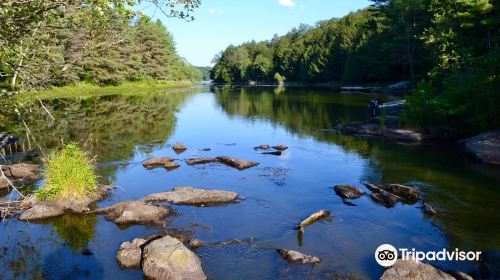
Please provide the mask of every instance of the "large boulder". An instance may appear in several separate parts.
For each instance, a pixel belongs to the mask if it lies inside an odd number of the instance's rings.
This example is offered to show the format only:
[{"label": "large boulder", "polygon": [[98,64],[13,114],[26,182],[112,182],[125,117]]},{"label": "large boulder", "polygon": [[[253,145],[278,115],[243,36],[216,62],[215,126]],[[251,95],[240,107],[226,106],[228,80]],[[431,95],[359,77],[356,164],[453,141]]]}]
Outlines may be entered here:
[{"label": "large boulder", "polygon": [[344,199],[351,199],[358,198],[364,195],[364,191],[361,190],[351,185],[335,185],[334,189],[337,195]]},{"label": "large boulder", "polygon": [[478,135],[474,137],[461,141],[461,143],[464,147],[467,152],[472,155],[477,159],[484,163],[500,165],[500,129],[498,130],[492,131]]},{"label": "large boulder", "polygon": [[152,169],[160,167],[162,167],[168,170],[172,170],[179,167],[180,166],[178,163],[174,162],[174,159],[167,157],[157,157],[159,158],[154,158],[147,160],[143,163],[143,166],[148,169]]},{"label": "large boulder", "polygon": [[386,270],[385,271],[380,279],[381,280],[406,280],[404,279],[412,280],[416,279],[423,280],[433,280],[437,279],[448,280],[456,280],[451,275],[445,272],[438,269],[432,265],[414,261],[412,260],[398,260],[395,264]]},{"label": "large boulder", "polygon": [[200,189],[189,187],[177,187],[168,192],[158,193],[149,195],[143,198],[144,201],[167,201],[175,204],[186,205],[202,205],[221,204],[234,202],[238,199],[238,194],[234,192],[225,191],[219,190],[214,190]]},{"label": "large boulder", "polygon": [[40,179],[40,175],[38,173],[40,166],[35,164],[34,164],[18,163],[20,164],[15,164],[8,166],[2,166],[2,170],[6,176],[13,179],[36,180]]},{"label": "large boulder", "polygon": [[27,209],[21,213],[19,219],[25,221],[46,219],[63,215],[66,211],[76,213],[82,213],[90,211],[90,207],[95,203],[105,198],[110,190],[116,187],[112,185],[100,185],[94,194],[88,195],[84,197],[65,197],[57,200],[41,201],[36,198],[36,196],[30,196],[27,200],[23,202],[23,207]]},{"label": "large boulder", "polygon": [[147,204],[143,201],[123,201],[125,202],[118,203],[109,207],[96,210],[95,213],[106,214],[106,219],[114,222],[117,224],[139,224],[159,226],[165,226],[166,224],[164,217],[172,213],[171,209],[165,206],[159,206]]},{"label": "large boulder", "polygon": [[259,164],[260,163],[253,162],[246,160],[239,159],[225,156],[220,156],[222,157],[217,157],[217,160],[222,163],[229,166],[237,169],[241,171],[242,170],[250,168],[255,166]]},{"label": "large boulder", "polygon": [[296,251],[283,249],[277,249],[277,251],[283,259],[284,259],[291,263],[302,264],[315,264],[320,262],[320,259],[317,257],[304,254]]},{"label": "large boulder", "polygon": [[151,279],[187,280],[203,280],[208,279],[202,269],[201,262],[197,256],[183,245],[182,242],[177,239],[170,236],[165,236],[165,237],[155,240],[145,246],[143,253],[143,262],[142,264],[144,275]]}]

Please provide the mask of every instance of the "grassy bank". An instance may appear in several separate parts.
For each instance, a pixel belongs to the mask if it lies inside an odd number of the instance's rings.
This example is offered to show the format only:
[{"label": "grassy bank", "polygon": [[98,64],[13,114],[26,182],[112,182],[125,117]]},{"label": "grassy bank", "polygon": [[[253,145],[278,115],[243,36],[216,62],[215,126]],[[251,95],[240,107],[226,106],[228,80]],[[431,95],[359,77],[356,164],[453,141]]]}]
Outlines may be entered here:
[{"label": "grassy bank", "polygon": [[42,99],[64,98],[79,97],[86,97],[101,96],[123,94],[133,94],[139,92],[160,92],[167,89],[183,88],[187,88],[195,84],[194,82],[186,81],[140,81],[138,82],[128,82],[115,86],[100,86],[87,83],[80,83],[75,85],[59,87],[53,87],[46,89],[24,93],[18,96],[21,98],[26,99],[31,99],[37,96]]}]

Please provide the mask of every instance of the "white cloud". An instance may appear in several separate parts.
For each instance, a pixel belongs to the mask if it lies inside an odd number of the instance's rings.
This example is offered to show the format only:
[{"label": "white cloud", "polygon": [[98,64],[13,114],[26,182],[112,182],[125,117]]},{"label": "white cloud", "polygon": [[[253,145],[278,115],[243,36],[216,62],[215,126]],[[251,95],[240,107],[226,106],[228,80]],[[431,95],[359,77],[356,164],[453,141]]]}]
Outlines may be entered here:
[{"label": "white cloud", "polygon": [[293,1],[295,0],[278,0],[279,4],[282,6],[289,7],[287,8],[292,8],[297,4]]},{"label": "white cloud", "polygon": [[214,14],[224,14],[224,11],[222,10],[218,10],[213,8],[209,8],[208,11],[209,13]]}]

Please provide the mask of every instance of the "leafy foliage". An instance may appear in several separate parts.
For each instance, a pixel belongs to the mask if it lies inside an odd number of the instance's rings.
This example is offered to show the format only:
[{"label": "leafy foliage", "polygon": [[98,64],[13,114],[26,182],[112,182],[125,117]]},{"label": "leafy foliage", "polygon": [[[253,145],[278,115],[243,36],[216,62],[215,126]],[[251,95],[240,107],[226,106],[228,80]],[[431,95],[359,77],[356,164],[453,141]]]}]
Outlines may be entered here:
[{"label": "leafy foliage", "polygon": [[63,146],[62,150],[46,159],[46,169],[45,173],[46,177],[46,186],[42,187],[37,193],[37,197],[41,200],[48,200],[62,198],[81,198],[86,195],[93,194],[96,190],[98,186],[97,182],[97,178],[89,157],[87,153],[82,150],[75,142]]}]

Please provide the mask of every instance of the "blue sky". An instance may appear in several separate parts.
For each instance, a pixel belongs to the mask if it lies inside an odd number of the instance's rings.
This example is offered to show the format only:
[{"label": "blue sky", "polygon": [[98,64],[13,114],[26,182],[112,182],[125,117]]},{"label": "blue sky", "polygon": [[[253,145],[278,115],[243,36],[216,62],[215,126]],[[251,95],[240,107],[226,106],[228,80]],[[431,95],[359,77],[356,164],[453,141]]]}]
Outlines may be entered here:
[{"label": "blue sky", "polygon": [[159,18],[167,27],[169,31],[173,34],[177,49],[180,55],[196,66],[209,66],[214,55],[231,44],[236,45],[253,40],[259,41],[271,39],[274,34],[282,35],[287,33],[292,28],[302,23],[313,25],[318,21],[343,16],[350,12],[367,6],[371,3],[366,0],[202,0],[202,6],[194,13],[195,21],[189,22],[180,19],[168,18],[161,13],[152,8],[145,8],[144,12],[155,19]]}]

